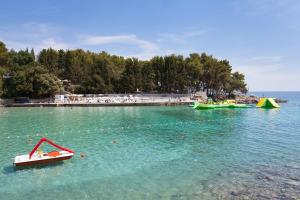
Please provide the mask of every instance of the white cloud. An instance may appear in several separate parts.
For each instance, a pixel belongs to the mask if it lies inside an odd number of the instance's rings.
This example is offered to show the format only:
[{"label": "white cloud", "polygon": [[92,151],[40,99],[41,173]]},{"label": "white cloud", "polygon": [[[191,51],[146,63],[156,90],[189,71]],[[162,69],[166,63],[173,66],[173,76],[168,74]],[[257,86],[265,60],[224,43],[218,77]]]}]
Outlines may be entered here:
[{"label": "white cloud", "polygon": [[[27,22],[22,24],[6,26],[7,27],[0,26],[0,32],[2,40],[6,43],[8,48],[18,50],[28,48],[34,48],[37,53],[44,48],[63,49],[83,48],[84,49],[97,51],[98,50],[104,50],[109,52],[127,57],[136,57],[140,59],[148,59],[157,55],[166,55],[172,53],[182,53],[183,51],[189,53],[187,49],[170,49],[169,44],[188,43],[191,38],[199,37],[206,34],[207,30],[195,30],[183,32],[182,34],[160,34],[158,40],[154,41],[150,41],[133,34],[99,35],[79,35],[76,33],[71,33],[64,29],[50,24],[34,22]],[[169,42],[168,46],[164,46],[159,40]]]},{"label": "white cloud", "polygon": [[[63,49],[82,48],[92,50],[99,47],[105,49],[109,52],[114,53],[119,53],[118,51],[114,51],[110,46],[112,44],[116,44],[123,48],[127,48],[124,56],[132,57],[136,57],[142,59],[147,59],[159,54],[160,48],[156,43],[152,42],[142,39],[137,36],[133,34],[121,35],[106,35],[84,36],[79,36],[75,34],[70,33],[66,33],[66,31],[58,27],[49,24],[32,22],[28,22],[16,26],[12,26],[0,27],[1,38],[6,44],[8,49],[12,49],[19,50],[27,48],[34,48],[37,53],[44,48]],[[133,45],[136,48],[132,48]],[[67,35],[69,37],[64,37]]]},{"label": "white cloud", "polygon": [[180,43],[184,43],[188,42],[188,40],[195,37],[199,37],[205,35],[207,32],[207,30],[196,30],[194,31],[190,31],[184,32],[180,34],[168,33],[162,33],[158,34],[158,38],[159,37],[157,41],[160,42],[171,42]]},{"label": "white cloud", "polygon": [[283,57],[281,56],[256,56],[252,57],[245,61],[252,63],[250,62],[257,62],[270,63],[279,62],[281,61]]},{"label": "white cloud", "polygon": [[[299,90],[300,81],[298,77],[299,71],[286,70],[286,63],[284,59],[286,57],[278,56],[255,56],[247,59],[242,59],[238,61],[232,61],[235,70],[240,71],[244,73],[246,77],[246,81],[251,92],[252,91],[263,91],[261,90],[268,91],[274,91]],[[292,66],[288,66],[288,69],[293,68]]]},{"label": "white cloud", "polygon": [[59,41],[53,38],[49,38],[42,40],[39,45],[36,46],[37,51],[39,51],[43,49],[51,48],[59,50],[60,49],[66,49],[70,48],[70,45],[64,42]]},{"label": "white cloud", "polygon": [[89,45],[93,46],[98,45],[119,44],[132,45],[137,46],[141,51],[141,52],[137,54],[129,55],[127,56],[132,56],[144,59],[146,58],[150,58],[151,57],[157,53],[159,49],[158,45],[152,42],[138,38],[136,35],[132,34],[128,35],[121,35],[101,36],[84,36],[81,41],[78,42],[84,45]]},{"label": "white cloud", "polygon": [[43,49],[45,49],[52,48],[57,50],[62,49],[67,49],[71,48],[71,45],[68,44],[60,41],[53,38],[46,38],[38,41],[26,43],[25,42],[21,42],[10,40],[1,40],[4,41],[8,49],[13,49],[18,51],[19,50],[23,50],[27,48],[29,49],[33,48],[35,51],[37,53]]},{"label": "white cloud", "polygon": [[73,46],[65,42],[60,38],[61,30],[59,28],[48,24],[32,22],[28,22],[19,25],[11,26],[1,27],[1,38],[6,44],[8,49],[12,49],[19,50],[27,48],[34,48],[38,53],[42,49],[51,47],[55,49],[65,49],[70,48]]},{"label": "white cloud", "polygon": [[256,57],[251,57],[247,59],[245,59],[240,63],[237,65],[239,66],[238,68],[246,74],[252,76],[254,76],[258,74],[273,73],[281,69],[282,69],[282,57],[280,56],[254,56]]},{"label": "white cloud", "polygon": [[201,36],[207,33],[207,30],[198,30],[196,31],[191,31],[183,33],[184,36],[187,37],[196,37]]}]

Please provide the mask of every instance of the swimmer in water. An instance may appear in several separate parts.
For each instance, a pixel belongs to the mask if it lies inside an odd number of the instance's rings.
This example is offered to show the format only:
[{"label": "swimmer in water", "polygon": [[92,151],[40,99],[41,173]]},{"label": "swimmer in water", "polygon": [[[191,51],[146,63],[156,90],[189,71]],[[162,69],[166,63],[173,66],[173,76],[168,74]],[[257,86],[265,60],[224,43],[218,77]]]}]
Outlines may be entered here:
[{"label": "swimmer in water", "polygon": [[87,155],[83,153],[80,153],[80,157],[83,158]]}]

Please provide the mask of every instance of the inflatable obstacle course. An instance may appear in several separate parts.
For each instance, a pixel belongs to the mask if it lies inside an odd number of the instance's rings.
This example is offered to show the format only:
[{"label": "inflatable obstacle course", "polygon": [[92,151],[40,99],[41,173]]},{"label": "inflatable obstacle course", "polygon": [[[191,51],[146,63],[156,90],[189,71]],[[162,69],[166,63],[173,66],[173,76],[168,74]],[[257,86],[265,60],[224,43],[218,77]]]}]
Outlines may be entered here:
[{"label": "inflatable obstacle course", "polygon": [[251,106],[244,104],[237,104],[236,105],[235,100],[226,100],[223,102],[217,102],[201,103],[195,102],[193,106],[193,108],[199,110],[212,109],[229,108],[248,108]]},{"label": "inflatable obstacle course", "polygon": [[261,98],[257,104],[256,107],[263,108],[280,108],[280,106],[275,102],[274,98]]}]

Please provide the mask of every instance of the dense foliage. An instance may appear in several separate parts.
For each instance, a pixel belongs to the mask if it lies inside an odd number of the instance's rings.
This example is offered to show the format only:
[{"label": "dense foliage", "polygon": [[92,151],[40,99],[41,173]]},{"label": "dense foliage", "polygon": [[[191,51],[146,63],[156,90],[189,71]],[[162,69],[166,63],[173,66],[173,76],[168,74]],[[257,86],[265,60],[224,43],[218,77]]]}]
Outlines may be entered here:
[{"label": "dense foliage", "polygon": [[[234,95],[234,92],[247,92],[244,75],[238,72],[232,72],[232,68],[227,60],[219,60],[204,53],[200,55],[196,53],[191,54],[186,58],[180,55],[156,56],[149,60],[143,61],[133,58],[126,58],[119,56],[109,54],[105,52],[96,53],[79,49],[73,50],[66,50],[43,49],[36,57],[33,48],[30,52],[28,49],[17,51],[12,50],[8,51],[4,43],[0,42],[0,74],[2,78],[0,81],[0,95],[7,97],[27,96],[36,98],[43,97],[48,97],[66,90],[70,92],[89,94],[102,93],[122,93],[145,92],[172,93],[170,92],[182,93],[200,91],[206,91],[208,95],[214,97]],[[68,80],[69,85],[63,85],[61,80]]]}]

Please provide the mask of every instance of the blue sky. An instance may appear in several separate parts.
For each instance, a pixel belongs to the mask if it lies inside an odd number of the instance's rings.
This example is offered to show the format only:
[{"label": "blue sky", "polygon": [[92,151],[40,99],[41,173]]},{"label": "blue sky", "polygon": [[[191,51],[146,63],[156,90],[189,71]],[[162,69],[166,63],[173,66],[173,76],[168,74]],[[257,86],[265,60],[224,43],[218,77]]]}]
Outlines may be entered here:
[{"label": "blue sky", "polygon": [[100,0],[96,1],[90,0],[83,1],[75,0],[54,0],[48,1],[34,0],[20,1],[13,0],[7,1],[3,0],[1,4],[0,21],[0,40],[6,43],[9,49],[15,49],[34,48],[37,52],[43,48],[68,49],[81,48],[94,51],[107,51],[111,53],[126,56],[134,56],[144,60],[156,55],[181,54],[186,56],[194,52],[205,52],[221,59],[228,59],[231,63],[234,70],[242,72],[246,75],[248,86],[251,91],[281,90],[290,91],[300,90],[300,68],[299,64],[300,52],[300,0],[294,0],[160,0]]}]

